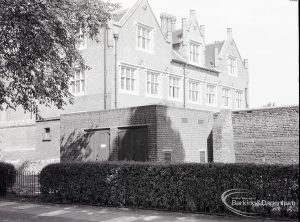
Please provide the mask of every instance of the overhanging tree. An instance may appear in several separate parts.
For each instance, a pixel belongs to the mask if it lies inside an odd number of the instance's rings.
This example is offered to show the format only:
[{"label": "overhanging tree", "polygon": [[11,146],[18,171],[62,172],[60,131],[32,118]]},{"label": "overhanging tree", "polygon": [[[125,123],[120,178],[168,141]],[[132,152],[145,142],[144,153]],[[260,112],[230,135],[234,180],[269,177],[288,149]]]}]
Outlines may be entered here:
[{"label": "overhanging tree", "polygon": [[73,97],[69,90],[69,81],[73,74],[75,67],[86,69],[83,59],[77,47],[80,40],[80,33],[84,33],[89,38],[98,41],[99,31],[101,27],[106,25],[108,21],[111,17],[111,13],[118,8],[118,5],[104,2],[99,0],[5,0],[0,0],[0,110],[6,107],[14,109],[18,106],[22,106],[25,111],[37,113],[39,104],[46,106],[54,106],[61,109],[65,104],[73,102]]}]

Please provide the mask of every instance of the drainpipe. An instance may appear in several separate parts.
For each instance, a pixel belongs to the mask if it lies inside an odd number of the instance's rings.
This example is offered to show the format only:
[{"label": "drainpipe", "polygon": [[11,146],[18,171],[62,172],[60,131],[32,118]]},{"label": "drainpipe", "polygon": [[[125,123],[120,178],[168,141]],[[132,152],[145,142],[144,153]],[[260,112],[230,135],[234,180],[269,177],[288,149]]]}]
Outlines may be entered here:
[{"label": "drainpipe", "polygon": [[107,109],[106,104],[107,106],[106,102],[107,98],[107,87],[106,83],[107,77],[107,66],[106,62],[107,58],[107,46],[106,48],[107,44],[107,26],[104,26],[104,31],[103,40],[104,44],[103,42],[104,47],[103,49],[104,57],[103,55],[104,61],[103,59],[104,63],[104,110],[106,110]]},{"label": "drainpipe", "polygon": [[186,64],[183,64],[183,106],[185,109],[186,105]]},{"label": "drainpipe", "polygon": [[117,86],[118,88],[117,83],[117,70],[118,72],[117,63],[117,46],[118,36],[119,38],[118,34],[114,34],[114,37],[113,35],[115,42],[115,75],[114,79],[115,83],[114,86],[115,84],[115,109],[117,109]]}]

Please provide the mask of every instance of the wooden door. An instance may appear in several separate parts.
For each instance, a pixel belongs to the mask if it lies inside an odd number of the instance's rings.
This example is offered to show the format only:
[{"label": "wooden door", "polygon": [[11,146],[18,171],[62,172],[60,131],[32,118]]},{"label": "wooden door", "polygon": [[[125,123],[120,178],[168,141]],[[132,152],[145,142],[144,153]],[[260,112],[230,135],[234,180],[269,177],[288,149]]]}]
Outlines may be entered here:
[{"label": "wooden door", "polygon": [[135,161],[146,161],[147,159],[147,128],[127,128],[125,129],[119,129],[118,135],[119,147],[119,155],[118,159],[120,160]]},{"label": "wooden door", "polygon": [[89,151],[88,151],[90,154],[88,160],[93,161],[106,161],[109,159],[110,139],[110,134],[108,130],[100,130],[96,131],[92,131],[87,134],[89,138]]}]

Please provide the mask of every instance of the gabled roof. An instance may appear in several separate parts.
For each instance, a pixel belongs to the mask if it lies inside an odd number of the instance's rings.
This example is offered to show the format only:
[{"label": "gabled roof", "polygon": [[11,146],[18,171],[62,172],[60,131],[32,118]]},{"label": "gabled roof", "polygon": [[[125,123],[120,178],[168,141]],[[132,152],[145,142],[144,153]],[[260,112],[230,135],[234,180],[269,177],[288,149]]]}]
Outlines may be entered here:
[{"label": "gabled roof", "polygon": [[114,20],[114,25],[121,27],[127,22],[127,20],[131,17],[141,4],[145,2],[148,6],[148,7],[151,12],[158,27],[162,35],[166,42],[167,42],[167,38],[166,37],[163,33],[155,15],[154,14],[152,9],[147,0],[137,0],[136,2],[131,8],[122,10],[118,12],[113,20]]},{"label": "gabled roof", "polygon": [[186,63],[187,62],[186,59],[183,58],[177,51],[173,50],[172,51],[172,57],[174,60]]},{"label": "gabled roof", "polygon": [[213,43],[209,44],[208,43],[205,47],[205,63],[207,67],[212,67],[214,65],[215,61],[215,48],[218,48],[218,52],[220,53],[223,46],[225,42],[224,40],[222,41],[217,41]]},{"label": "gabled roof", "polygon": [[113,21],[115,22],[119,22],[122,18],[127,12],[129,9],[127,8],[128,9],[123,9],[119,11],[117,11],[117,12],[113,14]]},{"label": "gabled roof", "polygon": [[123,26],[124,24],[128,19],[135,11],[144,0],[140,0],[136,1],[134,5],[131,8],[122,10],[124,12],[119,14],[121,15],[119,15],[117,21],[115,21],[119,26]]},{"label": "gabled roof", "polygon": [[182,36],[182,29],[177,29],[179,30],[174,30],[172,33],[172,44],[177,44],[181,42]]}]

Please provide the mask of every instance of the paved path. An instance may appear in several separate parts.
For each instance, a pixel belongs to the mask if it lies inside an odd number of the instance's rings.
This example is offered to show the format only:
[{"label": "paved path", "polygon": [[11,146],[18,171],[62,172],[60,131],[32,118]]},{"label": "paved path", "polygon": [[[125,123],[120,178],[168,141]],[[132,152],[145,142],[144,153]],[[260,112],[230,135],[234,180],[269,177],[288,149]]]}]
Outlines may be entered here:
[{"label": "paved path", "polygon": [[62,205],[35,203],[10,201],[6,200],[0,200],[0,222],[85,222],[93,221],[102,222],[218,222],[216,221],[225,222],[236,222],[240,221],[245,222],[256,222],[269,221],[271,220],[250,219],[238,217],[229,217],[213,216],[194,214],[166,212],[147,210],[135,210],[124,208],[108,208],[88,206]]}]

